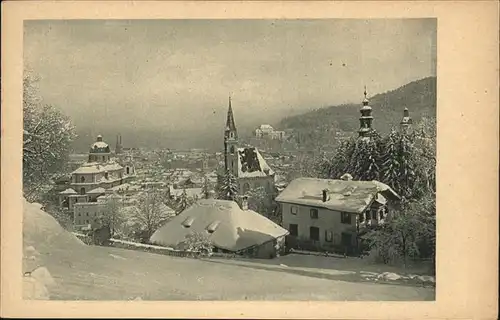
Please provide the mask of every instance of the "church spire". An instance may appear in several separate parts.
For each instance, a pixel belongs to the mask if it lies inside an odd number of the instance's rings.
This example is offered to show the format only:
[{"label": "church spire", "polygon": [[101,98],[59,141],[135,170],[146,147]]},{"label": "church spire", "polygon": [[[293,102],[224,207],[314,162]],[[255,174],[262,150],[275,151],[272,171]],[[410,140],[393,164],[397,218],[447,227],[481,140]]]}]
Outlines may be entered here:
[{"label": "church spire", "polygon": [[359,119],[360,123],[360,127],[358,131],[359,135],[359,137],[370,137],[373,130],[372,127],[373,116],[372,115],[372,109],[369,105],[369,99],[368,101],[366,87],[365,85],[364,90],[364,99],[362,103],[362,106],[360,110],[361,116]]},{"label": "church spire", "polygon": [[231,138],[232,139],[237,139],[237,130],[235,124],[234,117],[231,104],[231,96],[229,96],[229,105],[227,114],[227,118],[225,132],[225,139]]},{"label": "church spire", "polygon": [[238,154],[237,150],[238,146],[238,137],[233,114],[231,103],[231,96],[229,96],[229,103],[225,130],[224,135],[224,147],[225,171],[229,170],[234,176],[238,177]]}]

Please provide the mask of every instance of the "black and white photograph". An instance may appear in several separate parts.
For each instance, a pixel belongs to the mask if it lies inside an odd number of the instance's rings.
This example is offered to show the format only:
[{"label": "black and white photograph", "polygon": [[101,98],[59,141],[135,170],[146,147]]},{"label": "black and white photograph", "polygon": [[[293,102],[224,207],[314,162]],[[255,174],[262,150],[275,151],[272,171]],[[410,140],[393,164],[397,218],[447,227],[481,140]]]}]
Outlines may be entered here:
[{"label": "black and white photograph", "polygon": [[339,19],[121,19],[25,20],[23,27],[23,226],[23,300],[109,301],[435,301],[436,283],[436,191],[437,19],[433,18]]}]

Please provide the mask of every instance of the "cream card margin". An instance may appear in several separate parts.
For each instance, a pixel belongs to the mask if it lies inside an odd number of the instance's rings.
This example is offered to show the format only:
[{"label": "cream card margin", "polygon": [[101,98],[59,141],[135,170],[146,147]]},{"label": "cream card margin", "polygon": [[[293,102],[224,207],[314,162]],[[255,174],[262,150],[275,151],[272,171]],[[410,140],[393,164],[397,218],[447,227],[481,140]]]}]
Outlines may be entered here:
[{"label": "cream card margin", "polygon": [[[495,319],[498,288],[498,61],[498,3],[494,1],[419,1],[271,2],[123,2],[119,1],[97,2],[88,1],[62,2],[13,1],[2,3],[2,73],[1,226],[1,303],[2,317],[103,317],[266,318],[362,318],[377,319],[472,318]],[[62,302],[21,301],[21,280],[22,206],[21,202],[22,126],[22,51],[23,19],[83,19],[240,18],[408,18],[434,17],[438,18],[437,58],[438,168],[437,237],[437,286],[435,302]]]}]

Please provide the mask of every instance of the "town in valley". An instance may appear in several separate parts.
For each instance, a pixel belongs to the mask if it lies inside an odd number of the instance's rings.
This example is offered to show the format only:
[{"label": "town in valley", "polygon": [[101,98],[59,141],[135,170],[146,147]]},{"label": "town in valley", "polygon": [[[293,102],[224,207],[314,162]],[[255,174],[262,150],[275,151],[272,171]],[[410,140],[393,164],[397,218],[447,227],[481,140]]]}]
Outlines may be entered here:
[{"label": "town in valley", "polygon": [[[334,66],[346,74],[348,92],[336,102],[323,102],[292,112],[284,107],[249,107],[249,101],[263,101],[250,93],[256,82],[226,83],[218,95],[191,86],[205,86],[210,77],[188,77],[185,86],[165,83],[169,87],[163,107],[152,110],[142,92],[129,95],[141,95],[141,106],[134,109],[125,106],[63,109],[57,104],[92,102],[102,96],[104,105],[128,93],[112,81],[119,72],[106,70],[113,61],[104,57],[92,59],[65,52],[84,65],[66,69],[83,84],[58,82],[57,87],[43,83],[64,79],[43,65],[52,44],[39,44],[53,32],[67,33],[69,44],[87,50],[93,45],[107,47],[123,70],[133,70],[132,65],[144,66],[144,70],[124,71],[121,79],[139,89],[149,86],[144,74],[151,70],[146,59],[139,63],[141,49],[131,48],[134,35],[161,27],[132,22],[98,25],[118,39],[106,44],[99,34],[78,35],[83,30],[100,30],[89,22],[59,23],[41,36],[51,22],[33,23],[27,38],[29,67],[24,74],[23,186],[24,190],[23,254],[24,296],[29,299],[84,300],[435,300],[436,219],[435,194],[436,128],[435,19],[413,21],[354,23],[350,32],[345,31],[345,20],[337,27],[347,33],[371,34],[381,46],[398,46],[400,37],[405,35],[409,51],[393,49],[393,56],[366,52],[363,37],[348,38],[353,56],[360,56],[361,67],[351,68],[348,56],[335,63],[333,57],[324,63],[327,75]],[[271,67],[289,70],[289,79],[279,78],[284,82],[293,82],[298,70],[293,52],[286,41],[281,53],[272,42],[274,36],[286,34],[286,21],[253,22],[263,38],[253,37],[250,32],[211,27],[213,43],[201,40],[192,59],[206,59],[197,66],[183,55],[193,55],[188,49],[171,49],[171,60],[180,59],[170,72],[205,68],[216,76],[222,67],[207,66],[219,48],[230,48],[233,37],[244,38],[235,51],[255,40],[255,46],[270,47],[266,60],[244,55],[244,60],[267,63],[274,51],[280,52]],[[399,79],[396,71],[367,76],[356,72],[378,62],[374,57],[395,64],[395,68],[408,68]],[[188,99],[195,95],[207,95],[216,102],[209,106],[171,108],[168,99]],[[163,29],[189,34],[218,23],[208,21],[167,25]],[[323,96],[324,88],[316,90],[312,81],[309,88],[299,86],[288,93],[301,105],[307,100],[299,96]],[[101,65],[104,79],[98,85],[83,76]],[[259,85],[258,90],[273,92],[288,90],[287,84],[279,84],[277,89]],[[144,90],[155,102],[162,87]],[[312,22],[294,22],[290,28],[309,28]],[[313,46],[314,40],[298,37],[297,42]],[[412,46],[425,46],[429,49],[409,52]],[[280,105],[280,99],[272,97],[270,104]],[[184,43],[168,31],[176,44]],[[424,39],[412,41],[413,32]],[[307,56],[302,45],[297,54]],[[395,80],[383,86],[385,77]],[[288,98],[283,104],[294,104],[293,98]],[[251,88],[240,92],[236,85]],[[402,32],[386,32],[400,27]],[[155,53],[148,49],[149,60]],[[330,90],[342,91],[341,85]]]}]

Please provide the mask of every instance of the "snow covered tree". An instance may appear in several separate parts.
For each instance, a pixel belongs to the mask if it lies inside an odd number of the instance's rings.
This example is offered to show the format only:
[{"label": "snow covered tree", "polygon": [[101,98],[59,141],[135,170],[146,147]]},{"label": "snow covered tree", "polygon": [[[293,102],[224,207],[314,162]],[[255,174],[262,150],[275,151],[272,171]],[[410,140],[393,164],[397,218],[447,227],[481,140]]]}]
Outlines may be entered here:
[{"label": "snow covered tree", "polygon": [[235,201],[238,194],[238,188],[237,181],[233,174],[228,170],[226,170],[225,174],[218,178],[218,184],[217,189],[218,199],[224,200],[228,200]]},{"label": "snow covered tree", "polygon": [[195,199],[191,199],[189,198],[185,189],[183,189],[183,191],[177,200],[176,211],[177,216],[189,207],[194,203]]},{"label": "snow covered tree", "polygon": [[104,213],[102,219],[103,224],[109,226],[112,237],[119,230],[121,226],[124,222],[124,218],[122,210],[122,206],[117,199],[112,198],[107,200],[106,204],[106,208]]},{"label": "snow covered tree", "polygon": [[75,137],[74,128],[69,119],[53,106],[43,104],[38,91],[37,82],[40,80],[28,70],[24,75],[23,80],[23,115],[24,119],[23,130],[23,186],[25,197],[30,201],[34,201],[38,200],[40,191],[49,183],[51,175],[62,170],[70,153],[70,146]]},{"label": "snow covered tree", "polygon": [[189,251],[195,253],[199,253],[205,256],[211,255],[213,248],[212,242],[207,235],[200,233],[195,232],[191,232],[185,236],[184,242],[179,243],[183,250]]},{"label": "snow covered tree", "polygon": [[415,181],[416,181],[415,169],[417,160],[413,141],[414,141],[413,135],[409,135],[392,130],[390,134],[385,138],[383,146],[384,148],[381,165],[382,169],[380,178],[382,182],[386,183],[392,187],[397,192],[406,199],[414,198],[416,189]]},{"label": "snow covered tree", "polygon": [[132,219],[136,222],[140,229],[137,233],[141,233],[143,240],[148,240],[154,232],[166,222],[172,218],[169,213],[166,206],[163,202],[163,196],[158,190],[152,189],[144,192],[138,198],[138,203],[134,210]]},{"label": "snow covered tree", "polygon": [[435,197],[430,197],[417,201],[405,202],[399,211],[384,225],[367,233],[363,238],[368,241],[370,247],[374,249],[379,258],[385,263],[390,263],[395,262],[401,259],[406,267],[408,258],[424,258],[431,257],[434,262],[435,254],[435,241],[436,237],[435,226]]},{"label": "snow covered tree", "polygon": [[269,196],[266,191],[263,187],[259,187],[251,189],[247,192],[246,196],[248,196],[248,208],[264,216],[269,217],[273,212],[273,207],[269,200]]},{"label": "snow covered tree", "polygon": [[348,173],[352,176],[354,180],[377,180],[380,175],[380,162],[381,140],[378,134],[374,132],[372,137],[368,139],[360,138],[357,139],[353,138],[341,142],[335,153],[334,157],[330,160],[325,157],[320,165],[321,176],[325,178],[338,179],[344,174]]}]

